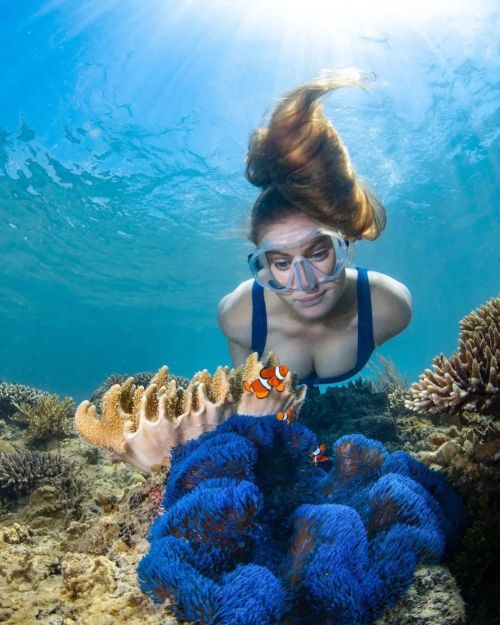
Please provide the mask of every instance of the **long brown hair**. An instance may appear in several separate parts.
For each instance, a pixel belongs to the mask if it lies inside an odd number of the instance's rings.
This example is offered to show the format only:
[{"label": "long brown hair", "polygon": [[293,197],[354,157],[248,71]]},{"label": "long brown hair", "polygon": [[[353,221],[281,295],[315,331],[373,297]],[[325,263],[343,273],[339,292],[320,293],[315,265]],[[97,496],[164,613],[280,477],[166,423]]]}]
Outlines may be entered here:
[{"label": "long brown hair", "polygon": [[339,70],[301,86],[288,93],[276,107],[267,126],[256,130],[251,137],[247,156],[246,175],[249,181],[263,190],[254,205],[251,218],[250,239],[257,243],[263,226],[293,213],[305,213],[324,225],[334,228],[350,239],[375,239],[386,226],[386,213],[382,204],[355,173],[346,148],[341,138],[329,120],[325,117],[319,97],[340,87],[351,86],[363,87],[374,80],[372,75],[358,70]]}]

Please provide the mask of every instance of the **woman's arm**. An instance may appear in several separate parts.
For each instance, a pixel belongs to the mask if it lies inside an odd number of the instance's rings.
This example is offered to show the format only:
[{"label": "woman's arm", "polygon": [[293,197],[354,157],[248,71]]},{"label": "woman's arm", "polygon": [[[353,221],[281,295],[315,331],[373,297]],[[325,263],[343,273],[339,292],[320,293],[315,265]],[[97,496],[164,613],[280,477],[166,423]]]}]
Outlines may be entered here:
[{"label": "woman's arm", "polygon": [[249,348],[245,347],[230,339],[228,339],[229,350],[233,366],[237,367],[245,362],[247,358],[253,351]]},{"label": "woman's arm", "polygon": [[238,366],[243,363],[252,351],[251,346],[252,342],[251,329],[251,316],[252,312],[251,291],[252,279],[239,285],[234,291],[223,297],[218,306],[217,313],[219,326],[228,340],[228,344],[233,366]]},{"label": "woman's arm", "polygon": [[409,324],[412,314],[412,297],[406,286],[385,274],[368,271],[370,285],[372,306],[374,342],[376,346],[381,345],[389,339],[403,331]]}]

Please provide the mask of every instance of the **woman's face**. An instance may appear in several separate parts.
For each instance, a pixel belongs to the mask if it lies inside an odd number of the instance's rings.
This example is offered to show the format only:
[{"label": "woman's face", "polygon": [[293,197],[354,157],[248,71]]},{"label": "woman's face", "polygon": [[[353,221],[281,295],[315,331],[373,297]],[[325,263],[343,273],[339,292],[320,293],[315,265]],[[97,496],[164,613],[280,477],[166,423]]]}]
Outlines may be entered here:
[{"label": "woman's face", "polygon": [[[309,319],[319,319],[329,314],[335,307],[344,291],[346,279],[345,268],[332,280],[322,279],[323,274],[328,275],[334,270],[336,261],[334,248],[330,237],[321,234],[311,239],[308,234],[323,226],[308,215],[296,214],[265,226],[262,230],[259,246],[272,244],[272,250],[266,254],[268,266],[277,285],[288,285],[290,290],[283,292],[276,292],[277,296],[300,316]],[[306,258],[306,263],[297,262],[297,257]]]}]

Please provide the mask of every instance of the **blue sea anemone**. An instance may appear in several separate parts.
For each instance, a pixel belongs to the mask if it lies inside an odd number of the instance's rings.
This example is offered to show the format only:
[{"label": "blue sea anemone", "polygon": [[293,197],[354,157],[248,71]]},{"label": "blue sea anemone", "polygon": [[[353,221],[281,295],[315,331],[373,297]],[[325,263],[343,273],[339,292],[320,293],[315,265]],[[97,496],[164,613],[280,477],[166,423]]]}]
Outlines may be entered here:
[{"label": "blue sea anemone", "polygon": [[462,502],[438,473],[432,471],[404,452],[388,453],[381,443],[358,435],[344,436],[334,444],[329,461],[316,466],[309,455],[318,446],[314,433],[297,423],[283,424],[273,416],[257,418],[236,415],[214,430],[174,450],[170,474],[163,499],[164,512],[152,525],[149,536],[151,547],[138,566],[141,589],[156,602],[171,599],[178,618],[202,625],[261,625],[291,622],[305,625],[320,618],[323,625],[364,625],[372,622],[409,587],[417,563],[436,563],[454,548],[462,532],[464,514]]}]

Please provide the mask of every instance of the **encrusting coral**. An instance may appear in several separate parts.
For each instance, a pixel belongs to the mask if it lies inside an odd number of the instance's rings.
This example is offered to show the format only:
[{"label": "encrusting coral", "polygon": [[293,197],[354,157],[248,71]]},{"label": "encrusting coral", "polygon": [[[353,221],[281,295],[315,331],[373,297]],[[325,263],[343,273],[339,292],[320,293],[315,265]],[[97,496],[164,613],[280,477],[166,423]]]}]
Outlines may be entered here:
[{"label": "encrusting coral", "polygon": [[157,518],[150,529],[150,549],[137,568],[141,587],[156,602],[172,599],[178,618],[204,625],[238,625],[286,623],[308,624],[314,622],[341,625],[366,625],[371,623],[409,587],[418,563],[435,563],[454,549],[463,529],[463,505],[441,476],[403,452],[388,453],[382,444],[359,435],[344,436],[334,444],[329,463],[314,464],[315,435],[299,423],[286,424],[271,416],[258,419],[236,415],[210,432],[175,449],[163,501],[165,512]]},{"label": "encrusting coral", "polygon": [[57,395],[42,395],[31,404],[27,403],[14,403],[17,411],[13,416],[13,419],[28,426],[27,430],[24,437],[28,446],[36,446],[41,443],[63,438],[73,433],[73,422],[71,418],[74,410],[74,404],[72,399],[68,397],[61,401]]},{"label": "encrusting coral", "polygon": [[500,412],[500,298],[493,298],[477,309],[473,311],[460,322],[461,333],[458,349],[449,359],[442,353],[433,360],[433,370],[427,369],[420,375],[419,382],[413,384],[411,389],[412,399],[405,403],[408,408],[424,414],[455,413],[461,410],[471,410],[498,417]]},{"label": "encrusting coral", "polygon": [[76,412],[76,426],[79,433],[87,442],[107,449],[115,459],[128,461],[147,473],[170,465],[170,450],[178,444],[195,438],[204,432],[211,430],[235,413],[260,416],[290,409],[297,413],[305,399],[306,386],[297,387],[289,371],[284,380],[284,390],[280,392],[273,388],[264,402],[251,391],[245,390],[243,384],[257,379],[263,367],[279,367],[279,361],[272,353],[263,366],[254,352],[242,366],[231,370],[220,366],[212,376],[206,370],[196,373],[186,388],[178,385],[175,377],[171,378],[166,366],[160,369],[146,389],[142,386],[136,386],[131,376],[124,383],[113,385],[102,398],[101,415],[97,414],[96,408],[87,401],[82,402]]}]

